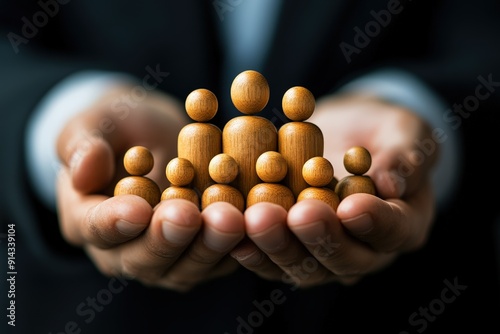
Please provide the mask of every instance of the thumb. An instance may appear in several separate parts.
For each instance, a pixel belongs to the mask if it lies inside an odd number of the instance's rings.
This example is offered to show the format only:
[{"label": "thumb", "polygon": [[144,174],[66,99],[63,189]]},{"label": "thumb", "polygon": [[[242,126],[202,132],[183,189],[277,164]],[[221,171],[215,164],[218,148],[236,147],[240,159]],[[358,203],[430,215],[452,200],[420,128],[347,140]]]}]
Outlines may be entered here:
[{"label": "thumb", "polygon": [[72,183],[75,189],[83,193],[91,193],[100,191],[106,188],[112,181],[115,171],[115,161],[113,149],[107,141],[100,136],[85,129],[81,129],[76,131],[63,131],[59,139],[58,148],[58,152],[63,164],[68,168]]},{"label": "thumb", "polygon": [[424,155],[413,147],[412,149],[392,150],[381,152],[374,159],[372,177],[376,185],[377,190],[381,198],[400,198],[406,196],[410,196],[420,189],[424,185],[428,179],[430,171],[433,166],[434,157]]}]

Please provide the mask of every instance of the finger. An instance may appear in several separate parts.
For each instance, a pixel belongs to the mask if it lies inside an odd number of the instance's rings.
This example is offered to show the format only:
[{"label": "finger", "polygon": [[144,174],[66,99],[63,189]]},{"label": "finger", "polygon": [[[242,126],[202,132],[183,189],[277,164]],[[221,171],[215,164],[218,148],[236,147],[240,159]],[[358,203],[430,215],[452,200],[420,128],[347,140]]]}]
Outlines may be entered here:
[{"label": "finger", "polygon": [[202,225],[201,214],[197,206],[189,201],[181,199],[172,199],[163,201],[156,207],[148,229],[139,237],[123,245],[116,250],[117,258],[112,265],[117,266],[116,271],[127,276],[141,278],[141,281],[152,284],[158,281],[177,260],[188,247],[199,231]]},{"label": "finger", "polygon": [[[282,281],[299,286],[308,286],[322,282],[326,282],[334,279],[334,275],[319,263],[294,236],[287,227],[287,211],[280,206],[268,203],[258,203],[246,209],[245,214],[247,236],[274,262],[284,273],[282,276]],[[258,271],[266,269],[267,264],[264,262],[264,266],[256,268]]]},{"label": "finger", "polygon": [[438,149],[436,143],[429,139],[424,138],[416,141],[410,145],[401,147],[397,149],[385,150],[377,151],[373,156],[372,167],[369,173],[375,183],[377,191],[379,196],[385,199],[392,198],[404,198],[410,196],[415,192],[419,190],[420,186],[426,181],[432,167],[434,166]]},{"label": "finger", "polygon": [[351,235],[367,243],[377,251],[389,252],[399,250],[405,251],[419,248],[425,242],[431,226],[435,209],[430,182],[426,182],[417,193],[406,202],[398,199],[385,201],[370,195],[362,194],[354,194],[344,199],[340,204],[337,210],[337,214],[342,224]]},{"label": "finger", "polygon": [[68,167],[72,179],[73,185],[76,189],[84,193],[89,193],[101,191],[111,183],[115,170],[115,156],[112,148],[108,142],[91,129],[82,121],[75,119],[62,132],[59,138],[57,147],[59,156],[63,164]]},{"label": "finger", "polygon": [[110,198],[103,195],[86,195],[74,190],[68,171],[63,169],[58,178],[57,196],[61,229],[63,234],[68,241],[76,245],[81,245],[89,243],[99,248],[109,248],[138,236],[148,225],[152,214],[152,209],[146,201],[139,197],[130,195]]},{"label": "finger", "polygon": [[282,278],[283,272],[274,262],[272,262],[266,254],[256,246],[254,242],[247,237],[246,237],[229,253],[239,264],[263,278],[269,280],[279,280]]},{"label": "finger", "polygon": [[337,216],[330,206],[318,200],[305,200],[298,203],[291,208],[288,214],[288,225],[290,229],[320,264],[325,267],[331,272],[341,276],[356,276],[370,271],[377,266],[381,256],[365,244],[353,238],[345,232]]},{"label": "finger", "polygon": [[211,276],[211,272],[245,236],[245,227],[243,214],[237,208],[230,204],[222,202],[216,202],[206,207],[201,214],[203,227],[196,238],[186,251],[165,275],[165,281],[169,286],[182,287],[190,287]]}]

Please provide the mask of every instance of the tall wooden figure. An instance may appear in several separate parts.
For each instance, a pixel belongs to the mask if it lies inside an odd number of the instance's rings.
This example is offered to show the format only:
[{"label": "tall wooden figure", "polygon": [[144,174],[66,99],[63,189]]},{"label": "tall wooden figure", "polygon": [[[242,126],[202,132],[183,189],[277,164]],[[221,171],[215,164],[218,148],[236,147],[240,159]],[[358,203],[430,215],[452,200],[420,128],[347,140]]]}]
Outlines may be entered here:
[{"label": "tall wooden figure", "polygon": [[246,198],[250,189],[260,181],[256,171],[256,161],[261,154],[267,151],[273,151],[277,150],[277,130],[273,123],[267,119],[256,115],[255,114],[263,110],[269,101],[270,93],[270,89],[267,81],[263,75],[256,71],[248,70],[237,75],[233,81],[231,88],[231,98],[234,105],[240,112],[247,115],[236,117],[227,122],[223,130],[223,152],[229,155],[235,159],[240,169],[238,175],[231,185],[240,190],[244,198]]},{"label": "tall wooden figure", "polygon": [[211,159],[222,151],[222,137],[221,130],[213,124],[208,123],[215,115],[218,109],[218,101],[216,96],[208,89],[201,88],[193,91],[188,95],[185,101],[185,108],[188,116],[196,122],[189,124],[182,128],[178,136],[178,157],[189,160],[193,166],[195,171],[192,185],[199,197],[207,187],[214,183],[209,175],[208,168]]},{"label": "tall wooden figure", "polygon": [[284,180],[284,184],[288,186],[292,191],[296,199],[301,191],[309,186],[304,179],[302,173],[302,169],[306,161],[313,157],[323,156],[324,144],[323,135],[319,127],[312,123],[305,121],[313,114],[315,107],[315,99],[312,93],[306,88],[300,86],[296,86],[287,90],[284,95],[282,101],[282,106],[285,116],[292,121],[283,125],[279,130],[278,137],[279,147],[279,151],[288,163],[288,173]]}]

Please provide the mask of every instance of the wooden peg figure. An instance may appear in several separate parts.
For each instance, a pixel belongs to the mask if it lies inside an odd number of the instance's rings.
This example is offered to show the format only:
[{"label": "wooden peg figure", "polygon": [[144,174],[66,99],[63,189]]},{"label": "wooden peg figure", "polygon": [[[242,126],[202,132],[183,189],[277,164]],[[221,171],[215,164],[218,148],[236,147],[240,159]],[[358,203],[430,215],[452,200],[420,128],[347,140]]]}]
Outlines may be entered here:
[{"label": "wooden peg figure", "polygon": [[209,175],[216,183],[210,186],[203,191],[201,202],[201,208],[203,209],[212,203],[221,201],[230,203],[243,212],[245,208],[245,201],[241,192],[236,188],[228,184],[234,181],[238,174],[239,169],[236,160],[227,154],[221,153],[212,158],[209,164]]},{"label": "wooden peg figure", "polygon": [[255,115],[261,111],[267,105],[270,95],[270,89],[267,81],[263,75],[256,71],[250,70],[242,72],[236,76],[231,85],[231,98],[234,105],[239,111],[245,115],[236,117],[227,122],[223,130],[222,139],[223,152],[234,158],[239,167],[239,173],[232,185],[241,191],[245,199],[252,187],[260,181],[255,169],[257,159],[264,151],[277,151],[277,129],[271,121],[263,117]]},{"label": "wooden peg figure", "polygon": [[286,186],[279,183],[283,180],[287,173],[287,164],[281,153],[274,151],[268,151],[260,155],[256,163],[256,171],[258,176],[264,183],[259,183],[252,187],[247,196],[247,207],[260,202],[268,202],[280,205],[287,211],[295,204],[295,197],[290,189]]},{"label": "wooden peg figure", "polygon": [[366,193],[376,195],[376,190],[374,182],[369,176],[363,174],[367,173],[371,166],[371,154],[365,147],[359,146],[355,146],[347,150],[344,156],[343,161],[344,166],[348,172],[352,174],[341,179],[337,184],[335,190],[341,201],[348,196],[355,193]]},{"label": "wooden peg figure", "polygon": [[173,159],[167,164],[165,172],[167,178],[171,185],[164,190],[161,196],[161,200],[165,200],[177,198],[184,199],[193,202],[198,208],[200,205],[200,201],[197,193],[190,185],[194,178],[195,172],[194,167],[190,161],[184,158],[177,157]]},{"label": "wooden peg figure", "polygon": [[120,180],[116,185],[114,191],[114,196],[129,194],[137,195],[143,198],[153,207],[160,203],[161,191],[158,185],[151,179],[145,176],[147,174],[151,171],[154,165],[154,159],[152,153],[145,146],[133,146],[124,154],[123,162],[125,169],[130,176],[128,176]]},{"label": "wooden peg figure", "polygon": [[216,96],[208,89],[201,88],[193,91],[188,95],[185,101],[185,108],[189,117],[196,122],[189,124],[182,128],[178,136],[178,157],[189,160],[192,164],[195,171],[192,185],[195,190],[201,196],[204,190],[213,183],[208,172],[208,166],[211,159],[222,151],[222,137],[221,130],[213,124],[208,123],[216,114],[218,110],[218,101]]},{"label": "wooden peg figure", "polygon": [[286,160],[288,167],[288,172],[284,182],[292,191],[296,197],[308,186],[302,175],[302,169],[306,161],[312,157],[323,156],[324,144],[323,135],[319,127],[312,123],[305,121],[313,114],[315,107],[315,99],[312,93],[306,88],[300,86],[296,86],[287,90],[283,96],[282,101],[282,108],[285,116],[291,120],[280,128],[278,134],[279,151]]},{"label": "wooden peg figure", "polygon": [[297,198],[297,202],[306,199],[318,199],[323,201],[331,206],[336,212],[340,201],[338,196],[333,189],[329,188],[334,178],[334,170],[332,164],[325,157],[314,157],[308,160],[307,160],[302,169],[302,174],[304,179],[309,186],[300,192]]}]

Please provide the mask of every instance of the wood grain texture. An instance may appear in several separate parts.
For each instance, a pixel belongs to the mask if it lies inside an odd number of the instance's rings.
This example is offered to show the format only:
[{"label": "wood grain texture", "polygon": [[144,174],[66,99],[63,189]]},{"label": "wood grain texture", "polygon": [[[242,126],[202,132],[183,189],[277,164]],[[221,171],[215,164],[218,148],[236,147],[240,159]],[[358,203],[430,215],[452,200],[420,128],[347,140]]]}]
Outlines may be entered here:
[{"label": "wood grain texture", "polygon": [[114,196],[117,196],[126,194],[130,194],[139,196],[143,198],[153,207],[160,202],[161,195],[161,191],[158,185],[152,180],[146,177],[142,176],[129,176],[120,180],[116,185],[114,191]]},{"label": "wood grain texture", "polygon": [[200,194],[209,186],[214,183],[209,174],[209,163],[214,156],[222,152],[222,139],[221,130],[215,125],[208,123],[191,123],[182,128],[178,136],[178,157],[189,160],[193,165],[195,172],[194,178],[192,184],[196,191]]},{"label": "wood grain texture", "polygon": [[230,90],[231,99],[235,107],[241,112],[245,114],[255,114],[263,110],[270,98],[270,89],[266,78],[259,72],[252,70],[248,70],[240,73],[234,78]]},{"label": "wood grain texture", "polygon": [[201,88],[193,91],[186,97],[185,104],[185,108],[187,113],[189,117],[195,121],[200,122],[207,122],[211,120],[216,114],[218,110],[218,100],[214,93],[207,89]]},{"label": "wood grain texture", "polygon": [[224,153],[220,153],[212,158],[209,164],[209,174],[213,181],[217,183],[224,184],[228,184],[234,181],[237,176],[239,172],[239,168],[238,164],[234,158],[229,155]]},{"label": "wood grain texture", "polygon": [[330,161],[323,157],[314,157],[307,160],[304,164],[302,170],[302,174],[304,179],[310,186],[315,187],[324,187],[328,185],[332,180],[334,176],[334,170],[333,166]]},{"label": "wood grain texture", "polygon": [[152,154],[149,149],[143,146],[135,146],[128,149],[125,154],[123,158],[123,162],[125,170],[131,175],[137,176],[146,175],[151,171],[154,166],[154,159]]},{"label": "wood grain texture", "polygon": [[199,209],[200,205],[200,201],[199,197],[197,193],[194,189],[188,187],[174,186],[170,186],[163,191],[161,195],[161,200],[176,199],[184,199],[189,201],[195,204]]},{"label": "wood grain texture", "polygon": [[337,183],[335,191],[339,197],[340,201],[341,201],[351,194],[360,193],[365,193],[373,195],[376,195],[376,190],[375,185],[373,181],[369,176],[363,175],[351,175],[343,178]]},{"label": "wood grain texture", "polygon": [[201,201],[201,206],[202,210],[206,208],[209,205],[216,202],[225,202],[229,203],[233,205],[243,213],[245,209],[245,201],[243,196],[239,190],[229,185],[225,184],[214,184],[204,190]]},{"label": "wood grain texture", "polygon": [[355,146],[350,148],[346,151],[344,155],[343,162],[344,166],[349,173],[357,175],[362,175],[366,173],[370,169],[372,161],[370,152],[364,147],[360,146]]},{"label": "wood grain texture", "polygon": [[283,180],[286,175],[288,170],[286,161],[280,153],[275,151],[267,151],[260,155],[257,160],[256,165],[256,172],[260,179],[264,182],[273,183],[277,183]]},{"label": "wood grain texture", "polygon": [[234,118],[227,122],[223,130],[222,137],[222,147],[223,153],[227,154],[234,158],[239,167],[239,174],[231,184],[235,187],[240,190],[244,197],[246,197],[250,189],[260,181],[256,171],[256,161],[261,154],[268,151],[276,151],[278,144],[277,132],[276,128],[272,122],[260,116],[240,116]]},{"label": "wood grain texture", "polygon": [[166,176],[171,185],[178,186],[187,186],[193,181],[195,173],[194,167],[192,163],[187,159],[178,157],[171,160],[167,165],[165,171]]},{"label": "wood grain texture", "polygon": [[297,202],[307,199],[317,199],[322,201],[326,203],[332,207],[334,211],[337,211],[338,206],[340,202],[339,196],[331,189],[323,187],[309,187],[300,192],[297,198]]},{"label": "wood grain texture", "polygon": [[287,162],[288,168],[288,172],[283,183],[288,186],[296,197],[298,196],[301,191],[309,186],[303,178],[302,171],[304,163],[312,157],[323,156],[324,146],[324,142],[323,135],[319,127],[312,123],[308,122],[290,122],[283,125],[279,130],[278,135],[279,151]]},{"label": "wood grain texture", "polygon": [[248,194],[247,198],[247,202],[246,206],[247,208],[257,203],[263,202],[267,202],[276,204],[281,206],[288,211],[295,203],[295,197],[292,192],[289,188],[281,184],[273,183],[260,183],[251,188]]},{"label": "wood grain texture", "polygon": [[283,96],[282,101],[282,108],[284,113],[286,117],[293,121],[304,121],[308,119],[313,113],[315,109],[315,98],[311,91],[304,87],[300,86],[296,86],[288,89]]}]

